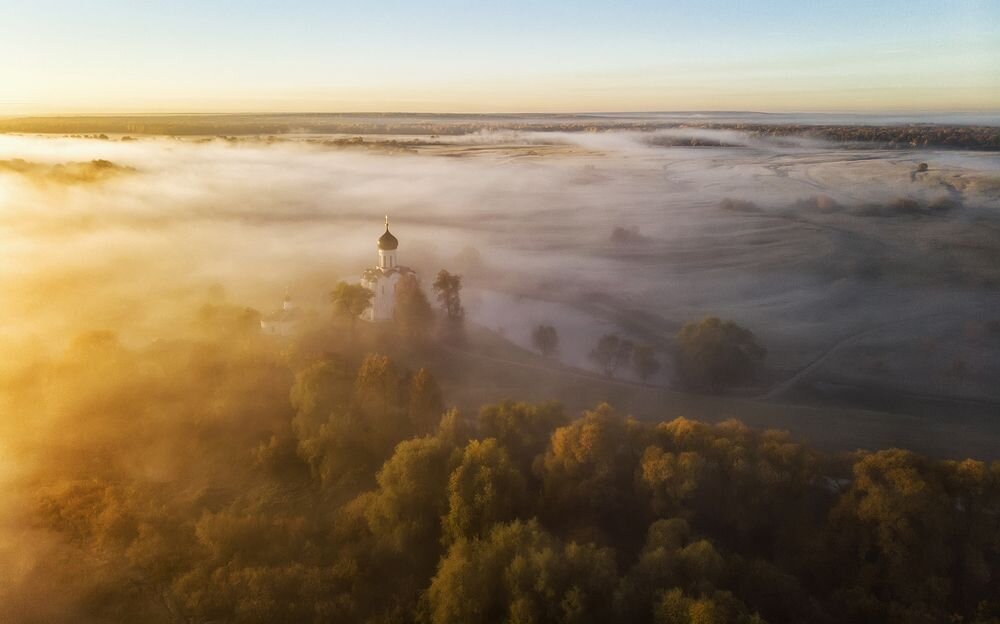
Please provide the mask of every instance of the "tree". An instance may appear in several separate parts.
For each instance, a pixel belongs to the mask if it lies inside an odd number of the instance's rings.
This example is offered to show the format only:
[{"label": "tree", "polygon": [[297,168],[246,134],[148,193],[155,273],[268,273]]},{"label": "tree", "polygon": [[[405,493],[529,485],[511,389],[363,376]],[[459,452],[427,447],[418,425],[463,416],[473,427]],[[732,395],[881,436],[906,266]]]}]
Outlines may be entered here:
[{"label": "tree", "polygon": [[316,435],[336,408],[345,407],[350,403],[354,393],[354,371],[340,358],[329,358],[314,363],[297,373],[290,394],[291,405],[296,409],[296,414],[292,420],[292,430],[299,439],[306,439]]},{"label": "tree", "polygon": [[439,424],[444,407],[441,390],[437,382],[431,373],[422,367],[410,380],[408,389],[409,407],[409,417],[414,431],[419,435],[424,435],[433,432]]},{"label": "tree", "polygon": [[655,607],[654,623],[659,624],[764,624],[758,615],[747,612],[746,606],[729,592],[721,591],[695,598],[686,595],[677,587],[663,593]]},{"label": "tree", "polygon": [[351,284],[341,281],[329,295],[337,315],[346,318],[349,322],[352,335],[354,334],[357,317],[370,306],[374,292],[358,284]]},{"label": "tree", "polygon": [[515,519],[524,508],[527,498],[525,480],[504,449],[493,437],[482,441],[472,439],[465,448],[459,465],[451,474],[448,482],[449,504],[448,512],[442,520],[446,537],[450,543],[462,538],[473,538],[486,536],[495,524]]},{"label": "tree", "polygon": [[536,470],[542,479],[542,504],[546,519],[557,524],[581,529],[591,538],[611,536],[626,541],[637,537],[628,518],[637,516],[640,503],[633,494],[636,476],[645,442],[645,429],[633,419],[623,417],[606,404],[601,404],[578,419],[554,432],[544,456],[536,462]]},{"label": "tree", "polygon": [[384,417],[391,408],[398,405],[400,396],[400,377],[394,362],[387,356],[375,354],[369,354],[363,361],[358,371],[355,383],[355,397],[359,404],[370,413],[379,413]]},{"label": "tree", "polygon": [[423,549],[429,558],[436,549],[441,529],[441,518],[447,510],[447,491],[444,485],[448,480],[449,459],[452,449],[435,436],[407,440],[398,444],[393,454],[380,469],[377,476],[378,487],[365,514],[372,532],[382,541],[383,546],[399,553]]},{"label": "tree", "polygon": [[[830,516],[831,552],[845,558],[834,568],[849,573],[841,579],[852,586],[852,598],[847,608],[856,613],[869,613],[869,621],[889,621],[891,612],[899,613],[895,621],[941,621],[946,619],[952,591],[952,579],[958,576],[955,555],[963,551],[962,539],[952,533],[954,518],[963,511],[964,503],[950,497],[941,473],[932,462],[909,451],[890,449],[861,456],[854,464],[852,485],[839,499]],[[876,594],[880,600],[867,599]]]},{"label": "tree", "polygon": [[[378,487],[372,495],[364,512],[370,530],[375,539],[374,556],[384,563],[382,581],[391,581],[395,594],[408,611],[414,607],[411,603],[427,584],[441,555],[442,519],[448,509],[448,494],[446,486],[453,449],[438,437],[427,436],[404,441],[397,445],[394,453],[377,474]],[[391,596],[383,595],[380,599],[386,603]],[[403,621],[401,618],[380,621]]]},{"label": "tree", "polygon": [[460,291],[462,287],[460,275],[453,274],[443,269],[439,271],[433,284],[433,288],[439,301],[446,313],[449,320],[454,321],[460,320],[464,316],[464,311],[460,297]]},{"label": "tree", "polygon": [[462,539],[454,543],[442,560],[426,594],[426,620],[434,624],[466,623],[475,624],[546,622],[571,624],[614,621],[608,597],[613,591],[618,578],[613,550],[590,544],[565,543],[544,530],[536,520],[495,526],[486,538],[472,540]]},{"label": "tree", "polygon": [[411,338],[420,339],[425,336],[433,319],[432,309],[415,276],[409,274],[403,276],[395,287],[395,319],[401,333]]},{"label": "tree", "polygon": [[[695,539],[687,522],[678,518],[657,520],[648,528],[646,541],[635,564],[622,580],[615,595],[617,620],[638,623],[661,622],[687,624],[693,622],[736,622],[747,621],[747,609],[741,602],[725,592],[715,591],[726,570],[725,561],[709,540]],[[713,618],[705,618],[705,609],[729,609],[729,614],[719,613]]]},{"label": "tree", "polygon": [[483,406],[478,414],[478,428],[481,436],[488,438],[496,438],[499,443],[522,468],[529,469],[537,456],[544,451],[554,430],[567,424],[569,420],[559,403],[553,402],[534,404],[520,402],[506,401],[498,404]]},{"label": "tree", "polygon": [[656,358],[653,347],[643,345],[634,349],[632,356],[632,367],[644,383],[651,377],[659,371],[661,367],[660,363]]},{"label": "tree", "polygon": [[540,324],[532,331],[532,342],[535,348],[545,357],[551,357],[558,351],[559,339],[556,329],[550,325]]},{"label": "tree", "polygon": [[370,354],[357,370],[348,369],[341,360],[325,360],[312,365],[298,374],[291,394],[292,404],[298,410],[292,421],[292,431],[298,440],[298,454],[321,480],[328,491],[352,487],[368,479],[374,471],[391,453],[396,444],[415,433],[407,411],[403,379],[392,360],[385,356]]},{"label": "tree", "polygon": [[634,346],[632,342],[613,334],[606,334],[600,338],[596,346],[589,354],[590,359],[596,363],[604,375],[612,378],[622,363],[630,361]]},{"label": "tree", "polygon": [[680,516],[690,509],[691,500],[698,493],[705,467],[706,461],[702,454],[690,451],[677,453],[667,452],[657,446],[649,446],[644,452],[641,462],[640,473],[643,484],[649,489],[651,506],[654,512],[663,517]]},{"label": "tree", "polygon": [[717,393],[732,385],[747,382],[753,378],[756,366],[766,357],[767,350],[758,344],[753,333],[731,321],[723,321],[716,317],[708,317],[700,321],[685,324],[677,335],[678,348],[676,358],[678,374],[683,384],[694,389],[706,389]]}]

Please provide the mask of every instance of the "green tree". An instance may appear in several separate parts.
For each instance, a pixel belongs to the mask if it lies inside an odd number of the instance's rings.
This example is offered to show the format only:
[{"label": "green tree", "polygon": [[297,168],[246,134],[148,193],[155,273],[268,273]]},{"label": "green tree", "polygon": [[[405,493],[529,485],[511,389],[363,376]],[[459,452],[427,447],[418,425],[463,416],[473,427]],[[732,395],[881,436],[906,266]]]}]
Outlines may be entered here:
[{"label": "green tree", "polygon": [[349,489],[370,480],[375,470],[389,455],[398,442],[412,435],[414,430],[407,413],[401,376],[392,360],[386,356],[370,354],[356,371],[347,367],[340,359],[324,360],[311,365],[298,374],[291,395],[297,414],[291,419],[292,431],[298,440],[298,452],[328,489]]},{"label": "green tree", "polygon": [[708,317],[700,321],[685,324],[677,335],[677,372],[682,382],[688,387],[718,392],[729,386],[749,381],[753,378],[756,367],[766,356],[766,350],[758,344],[752,332],[731,321],[723,321],[715,317]]},{"label": "green tree", "polygon": [[397,446],[394,453],[378,472],[377,481],[378,486],[367,505],[365,516],[376,543],[379,557],[390,563],[393,583],[407,586],[414,595],[429,579],[439,558],[442,533],[441,519],[448,511],[448,493],[447,486],[452,448],[438,438],[428,436],[404,441]]},{"label": "green tree", "polygon": [[418,340],[425,338],[433,320],[433,311],[416,277],[408,274],[403,276],[396,285],[395,292],[395,319],[400,332],[405,336]]},{"label": "green tree", "polygon": [[408,390],[408,412],[413,431],[418,435],[425,435],[434,432],[440,422],[444,406],[441,390],[433,375],[426,368],[421,368],[410,380]]},{"label": "green tree", "polygon": [[449,320],[454,321],[460,320],[464,314],[464,310],[461,302],[460,293],[462,286],[460,275],[453,274],[443,269],[439,271],[433,284],[433,288],[439,302],[446,313]]},{"label": "green tree", "polygon": [[558,350],[559,338],[556,329],[550,325],[542,324],[535,327],[532,333],[532,342],[534,347],[545,357],[550,357],[556,354]]},{"label": "green tree", "polygon": [[524,510],[527,498],[525,479],[495,439],[489,438],[482,441],[472,439],[464,449],[460,463],[448,480],[449,504],[448,514],[443,518],[445,534],[450,543],[462,538],[484,537],[495,524],[512,520]]},{"label": "green tree", "polygon": [[290,394],[290,399],[297,412],[292,421],[293,431],[302,440],[316,435],[336,409],[348,406],[352,400],[354,393],[355,372],[340,358],[328,358],[312,364],[297,373]]},{"label": "green tree", "polygon": [[349,321],[352,336],[354,333],[358,316],[370,306],[374,292],[358,284],[350,284],[341,280],[330,294],[330,299],[334,306],[335,314]]},{"label": "green tree", "polygon": [[632,355],[632,368],[644,383],[646,382],[661,369],[661,364],[656,358],[655,352],[652,347],[644,345],[635,348]]},{"label": "green tree", "polygon": [[596,363],[603,374],[612,378],[621,365],[630,361],[634,346],[632,342],[613,334],[608,334],[601,337],[593,350],[589,353],[589,358]]}]

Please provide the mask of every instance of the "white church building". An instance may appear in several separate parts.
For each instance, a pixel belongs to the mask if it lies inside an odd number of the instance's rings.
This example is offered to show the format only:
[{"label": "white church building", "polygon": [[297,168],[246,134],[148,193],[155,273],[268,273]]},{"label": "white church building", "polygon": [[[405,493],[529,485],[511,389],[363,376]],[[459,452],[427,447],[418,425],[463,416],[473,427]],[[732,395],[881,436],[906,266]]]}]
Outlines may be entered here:
[{"label": "white church building", "polygon": [[389,230],[388,216],[386,219],[386,230],[377,241],[378,259],[378,264],[374,267],[365,270],[362,276],[360,284],[374,293],[370,306],[360,315],[363,320],[374,322],[389,321],[394,318],[395,302],[395,289],[401,278],[405,275],[415,275],[414,271],[407,267],[399,265],[397,257],[398,240]]},{"label": "white church building", "polygon": [[281,309],[276,310],[269,314],[261,318],[260,323],[261,330],[264,334],[276,336],[290,336],[295,332],[299,324],[303,319],[304,315],[302,309],[293,305],[291,297],[286,293]]}]

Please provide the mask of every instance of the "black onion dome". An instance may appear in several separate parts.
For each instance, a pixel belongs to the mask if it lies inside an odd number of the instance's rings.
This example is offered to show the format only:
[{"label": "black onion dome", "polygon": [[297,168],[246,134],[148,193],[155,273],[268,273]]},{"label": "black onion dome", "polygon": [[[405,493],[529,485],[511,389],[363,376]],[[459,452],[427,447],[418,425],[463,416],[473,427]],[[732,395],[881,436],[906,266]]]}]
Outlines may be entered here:
[{"label": "black onion dome", "polygon": [[378,239],[377,244],[379,250],[396,250],[398,247],[398,241],[396,237],[390,233],[387,224],[385,233]]}]

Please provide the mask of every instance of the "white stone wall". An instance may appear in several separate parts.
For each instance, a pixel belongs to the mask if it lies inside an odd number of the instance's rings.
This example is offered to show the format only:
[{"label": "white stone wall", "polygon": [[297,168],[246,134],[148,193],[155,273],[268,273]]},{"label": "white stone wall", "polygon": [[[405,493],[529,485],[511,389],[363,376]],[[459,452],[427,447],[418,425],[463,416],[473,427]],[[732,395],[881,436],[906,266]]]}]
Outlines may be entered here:
[{"label": "white stone wall", "polygon": [[388,321],[393,319],[395,302],[395,287],[400,278],[399,273],[395,273],[379,278],[374,289],[375,295],[373,299],[373,321]]}]

